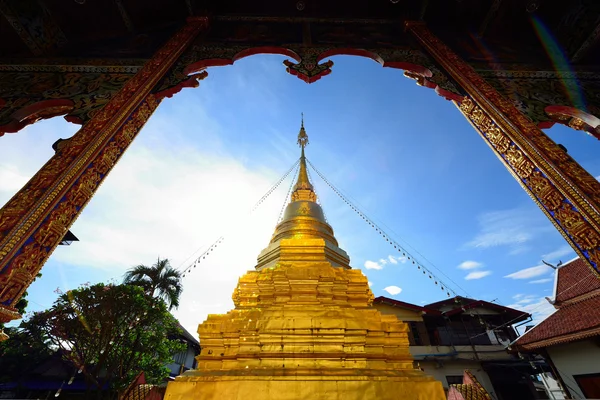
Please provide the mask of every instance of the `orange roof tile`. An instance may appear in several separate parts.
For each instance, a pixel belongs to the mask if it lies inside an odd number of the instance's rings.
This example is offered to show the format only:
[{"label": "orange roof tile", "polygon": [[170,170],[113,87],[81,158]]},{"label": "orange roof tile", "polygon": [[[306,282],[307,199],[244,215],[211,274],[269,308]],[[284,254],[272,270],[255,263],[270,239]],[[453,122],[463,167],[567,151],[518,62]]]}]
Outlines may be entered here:
[{"label": "orange roof tile", "polygon": [[555,302],[560,303],[574,298],[600,288],[600,277],[582,260],[578,258],[564,265],[557,270],[558,276],[558,280],[556,288]]},{"label": "orange roof tile", "polygon": [[600,308],[600,292],[599,294],[581,301],[563,305],[558,310],[518,339],[515,343],[514,347],[519,350],[531,350],[582,339],[591,336],[600,335],[600,314],[598,311]]}]

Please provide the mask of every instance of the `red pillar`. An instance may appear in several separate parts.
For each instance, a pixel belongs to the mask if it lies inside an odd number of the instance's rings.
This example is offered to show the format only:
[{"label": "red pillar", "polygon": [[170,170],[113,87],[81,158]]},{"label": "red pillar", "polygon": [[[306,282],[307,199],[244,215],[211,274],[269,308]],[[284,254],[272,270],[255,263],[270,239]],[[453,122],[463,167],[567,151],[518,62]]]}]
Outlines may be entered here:
[{"label": "red pillar", "polygon": [[20,317],[14,306],[77,217],[156,108],[160,101],[150,92],[196,37],[207,25],[207,18],[191,18],[183,28],[173,36],[113,98],[110,102],[87,123],[68,141],[61,143],[60,149],[12,199],[0,211],[0,322],[6,322]]},{"label": "red pillar", "polygon": [[427,51],[464,90],[468,94],[459,106],[460,110],[476,129],[503,163],[583,260],[587,262],[600,277],[600,183],[565,152],[526,117],[509,101],[500,94],[471,67],[442,42],[421,22],[406,22],[407,29]]}]

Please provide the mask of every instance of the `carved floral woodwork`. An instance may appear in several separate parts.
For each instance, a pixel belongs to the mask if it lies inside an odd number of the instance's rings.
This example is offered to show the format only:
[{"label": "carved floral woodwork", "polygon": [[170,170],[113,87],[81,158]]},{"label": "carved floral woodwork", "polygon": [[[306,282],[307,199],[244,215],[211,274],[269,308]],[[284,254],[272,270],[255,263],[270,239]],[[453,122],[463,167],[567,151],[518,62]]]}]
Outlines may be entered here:
[{"label": "carved floral woodwork", "polygon": [[534,66],[508,64],[489,67],[477,66],[476,70],[481,76],[525,115],[538,124],[552,121],[554,118],[545,111],[547,107],[560,105],[585,110],[590,114],[600,115],[600,105],[597,94],[600,90],[600,74],[596,72],[570,71],[537,71]]},{"label": "carved floral woodwork", "polygon": [[136,136],[159,103],[156,96],[150,93],[168,69],[177,59],[200,31],[206,27],[206,18],[194,18],[167,42],[145,66],[87,123],[76,133],[0,211],[0,320],[6,322],[19,317],[14,306],[37,273],[113,167]]},{"label": "carved floral woodwork", "polygon": [[406,27],[431,55],[464,90],[469,95],[461,104],[461,110],[479,131],[497,153],[513,175],[530,194],[579,255],[600,275],[600,183],[578,164],[511,103],[500,94],[473,69],[428,30],[422,22],[407,22]]},{"label": "carved floral woodwork", "polygon": [[44,103],[59,103],[62,107],[64,102],[69,102],[71,106],[62,108],[59,113],[56,109],[52,114],[45,109],[46,114],[50,116],[69,113],[66,119],[70,122],[81,124],[90,120],[123,86],[134,75],[130,73],[74,72],[63,73],[32,71],[22,70],[24,71],[0,71],[0,96],[5,102],[4,106],[0,108],[0,136],[6,132],[15,132],[21,129],[26,125],[19,116],[31,108]]},{"label": "carved floral woodwork", "polygon": [[588,113],[571,107],[561,106],[549,106],[544,109],[547,115],[552,118],[552,122],[537,125],[542,128],[549,128],[556,122],[563,124],[575,130],[583,131],[596,138],[596,139],[600,139],[600,119]]}]

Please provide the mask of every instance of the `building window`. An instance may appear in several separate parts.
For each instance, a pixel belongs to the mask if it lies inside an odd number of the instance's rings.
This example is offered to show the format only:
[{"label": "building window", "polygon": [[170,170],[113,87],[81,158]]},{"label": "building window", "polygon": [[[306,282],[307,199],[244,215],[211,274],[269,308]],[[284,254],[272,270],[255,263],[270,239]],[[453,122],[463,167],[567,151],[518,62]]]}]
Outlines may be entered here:
[{"label": "building window", "polygon": [[412,334],[412,342],[414,342],[409,344],[419,346],[423,345],[423,341],[420,334],[418,327],[419,329],[419,327],[417,322],[411,321],[409,324],[410,330]]},{"label": "building window", "polygon": [[185,363],[186,358],[187,354],[187,349],[186,351],[180,352],[175,354],[173,358],[174,358],[174,362],[181,365],[184,365]]},{"label": "building window", "polygon": [[446,381],[447,379],[448,386],[455,384],[462,384],[463,382],[463,377],[462,375],[459,375],[455,376],[446,376]]},{"label": "building window", "polygon": [[586,398],[593,399],[600,398],[600,374],[587,374],[585,375],[574,375],[573,377],[577,383],[583,394]]}]

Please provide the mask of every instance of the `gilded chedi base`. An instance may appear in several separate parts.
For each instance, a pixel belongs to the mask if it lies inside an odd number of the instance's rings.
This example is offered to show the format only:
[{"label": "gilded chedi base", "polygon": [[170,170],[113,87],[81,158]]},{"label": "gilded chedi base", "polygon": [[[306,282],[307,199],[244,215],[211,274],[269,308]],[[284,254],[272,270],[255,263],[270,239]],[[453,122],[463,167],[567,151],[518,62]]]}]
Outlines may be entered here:
[{"label": "gilded chedi base", "polygon": [[233,296],[235,309],[224,315],[211,315],[198,329],[202,349],[196,370],[188,371],[168,384],[165,399],[171,400],[194,399],[238,399],[291,400],[303,399],[320,400],[387,399],[442,400],[445,396],[441,383],[413,368],[412,358],[409,352],[408,326],[391,315],[383,315],[371,307],[373,297],[366,278],[361,271],[334,267],[327,261],[307,264],[281,263],[274,267],[249,272],[241,278]]}]

